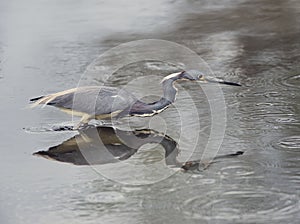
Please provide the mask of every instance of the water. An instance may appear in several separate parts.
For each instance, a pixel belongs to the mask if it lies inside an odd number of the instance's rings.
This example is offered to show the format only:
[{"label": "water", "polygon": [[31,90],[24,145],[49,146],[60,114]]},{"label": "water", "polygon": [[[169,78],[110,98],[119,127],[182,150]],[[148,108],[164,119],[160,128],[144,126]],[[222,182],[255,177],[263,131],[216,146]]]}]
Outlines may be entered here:
[{"label": "water", "polygon": [[[300,6],[298,1],[236,1],[217,2],[207,1],[94,1],[21,1],[0,1],[0,96],[2,105],[0,109],[2,117],[0,132],[1,163],[0,223],[121,223],[267,223],[298,223],[300,206],[299,201],[300,180],[299,176],[300,72],[299,62]],[[203,172],[179,172],[165,166],[163,147],[153,144],[143,146],[140,153],[127,160],[132,162],[100,165],[101,174],[119,181],[112,181],[100,175],[89,167],[51,161],[31,155],[35,152],[57,145],[77,134],[71,131],[55,132],[28,132],[22,128],[32,129],[71,121],[70,116],[50,107],[32,110],[27,108],[28,98],[74,87],[89,64],[101,53],[121,43],[145,38],[164,39],[182,44],[196,52],[205,60],[217,75],[227,80],[242,83],[243,88],[222,87],[227,109],[227,124],[224,139],[218,154],[226,154],[244,150],[243,156],[222,159],[212,164]],[[150,122],[149,128],[159,132],[164,132],[178,143],[180,152],[177,159],[182,161],[199,159],[208,140],[211,124],[207,101],[203,93],[196,84],[187,83],[179,86],[180,91],[175,105]],[[146,100],[152,101],[160,94],[159,79],[182,65],[172,65],[155,61],[129,64],[115,73],[108,81],[108,85],[116,86],[127,85],[139,96],[150,95]],[[126,185],[118,183],[134,179],[135,183],[160,179],[164,179],[150,185]],[[102,76],[90,77],[82,82],[101,84]],[[150,120],[131,120],[135,128],[139,128]],[[194,118],[196,112],[200,115],[200,130],[196,133],[197,123]],[[145,78],[135,82],[140,75],[156,78],[152,82]],[[133,168],[127,166],[134,163],[140,172],[133,173]],[[184,121],[183,129],[178,120],[179,114]],[[141,169],[141,163],[148,165],[151,169]],[[200,134],[200,141],[195,143],[195,138]],[[196,111],[191,107],[191,102],[195,103]]]}]

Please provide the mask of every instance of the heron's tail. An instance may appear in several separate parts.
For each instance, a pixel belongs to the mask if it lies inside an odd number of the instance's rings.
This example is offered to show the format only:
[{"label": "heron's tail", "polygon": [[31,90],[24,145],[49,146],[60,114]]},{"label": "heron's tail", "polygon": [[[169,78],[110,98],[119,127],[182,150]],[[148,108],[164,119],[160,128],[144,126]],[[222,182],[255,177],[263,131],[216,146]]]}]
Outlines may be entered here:
[{"label": "heron's tail", "polygon": [[43,98],[45,96],[39,96],[41,97],[32,98],[31,97],[30,102],[35,102]]},{"label": "heron's tail", "polygon": [[31,105],[32,108],[35,107],[40,104],[49,105],[54,105],[53,100],[58,99],[56,98],[61,97],[65,95],[71,94],[76,92],[79,88],[75,88],[71,89],[55,93],[46,96],[42,96],[30,99],[31,102],[35,102]]},{"label": "heron's tail", "polygon": [[29,106],[32,108],[33,108],[40,104],[45,104],[45,105],[49,103],[49,101],[53,100],[52,99],[52,96],[50,95],[46,96],[42,96],[30,99],[31,100],[29,101],[33,103]]},{"label": "heron's tail", "polygon": [[30,107],[30,108],[34,108],[35,107],[41,103],[45,97],[46,96],[42,96],[38,97],[32,98],[29,100],[31,104]]}]

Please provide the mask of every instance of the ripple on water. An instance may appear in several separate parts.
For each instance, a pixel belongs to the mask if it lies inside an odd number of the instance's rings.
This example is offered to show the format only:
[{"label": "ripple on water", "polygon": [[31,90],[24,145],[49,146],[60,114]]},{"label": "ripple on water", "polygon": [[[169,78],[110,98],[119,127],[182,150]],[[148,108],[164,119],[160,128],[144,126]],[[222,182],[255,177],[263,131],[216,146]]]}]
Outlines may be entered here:
[{"label": "ripple on water", "polygon": [[206,194],[193,197],[184,201],[183,206],[184,214],[189,217],[194,219],[209,220],[235,220],[237,219],[241,221],[264,222],[262,223],[268,222],[271,220],[285,220],[293,218],[300,211],[298,211],[300,204],[298,195],[292,195],[284,193],[279,190],[272,188],[256,187],[258,188],[245,188],[245,186],[241,186],[240,188],[223,188],[226,189],[231,189],[221,193],[211,192]]},{"label": "ripple on water", "polygon": [[64,131],[74,131],[73,128],[74,127],[76,123],[72,122],[60,122],[62,123],[52,124],[43,124],[39,127],[30,127],[24,128],[25,131],[29,133],[40,133],[47,132]]},{"label": "ripple on water", "polygon": [[221,168],[219,172],[224,176],[235,176],[239,178],[247,178],[250,176],[256,175],[258,174],[256,169],[250,164],[243,163],[239,161],[232,161],[232,162]]},{"label": "ripple on water", "polygon": [[282,117],[272,118],[274,119],[270,118],[266,120],[266,121],[270,123],[286,124],[291,125],[300,125],[300,121],[294,118],[293,117],[293,116],[286,114],[288,115],[284,115],[287,117]]},{"label": "ripple on water", "polygon": [[[169,71],[174,72],[179,69],[178,68],[178,65],[170,64],[169,64],[165,62],[156,61],[153,61],[149,62],[145,62],[146,69],[147,68],[152,70],[165,71]],[[182,65],[179,65],[179,66],[184,67],[183,63]]]},{"label": "ripple on water", "polygon": [[273,145],[278,149],[292,151],[297,152],[295,151],[300,152],[300,136],[291,136],[283,138],[278,141],[276,141]]},{"label": "ripple on water", "polygon": [[273,121],[280,117],[283,118],[290,118],[294,116],[296,110],[296,106],[291,103],[278,101],[279,102],[264,102],[256,103],[252,101],[249,101],[244,104],[240,109],[241,115],[242,113],[241,120],[250,122],[248,121],[254,122],[252,121],[270,120],[268,121],[273,120]]},{"label": "ripple on water", "polygon": [[231,123],[234,124],[237,119],[241,122],[236,122],[236,128],[232,129],[228,129],[227,133],[231,136],[239,137],[241,139],[251,136],[260,136],[263,132],[267,130],[269,132],[278,129],[294,128],[299,125],[299,121],[297,118],[297,105],[293,102],[288,101],[290,100],[270,99],[264,99],[258,100],[252,99],[248,99],[239,107],[239,112],[233,115],[233,120]]},{"label": "ripple on water", "polygon": [[284,79],[280,80],[282,85],[288,87],[296,88],[299,89],[300,87],[300,74],[296,74],[296,75],[291,76]]},{"label": "ripple on water", "polygon": [[125,202],[125,197],[121,193],[114,191],[109,191],[105,192],[100,192],[92,194],[87,195],[85,199],[87,201],[85,202],[91,203],[110,204],[121,203]]}]

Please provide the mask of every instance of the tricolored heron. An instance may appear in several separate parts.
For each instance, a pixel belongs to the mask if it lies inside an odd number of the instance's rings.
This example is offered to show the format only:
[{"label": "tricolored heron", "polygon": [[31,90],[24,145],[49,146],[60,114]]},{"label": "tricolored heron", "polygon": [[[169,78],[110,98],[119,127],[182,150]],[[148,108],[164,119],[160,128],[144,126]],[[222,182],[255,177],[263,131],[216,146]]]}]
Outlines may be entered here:
[{"label": "tricolored heron", "polygon": [[41,104],[54,106],[59,108],[63,111],[74,115],[82,117],[79,123],[75,128],[78,128],[82,125],[86,125],[92,119],[105,120],[103,119],[119,118],[127,116],[139,116],[143,117],[152,116],[161,112],[164,110],[175,101],[177,90],[174,84],[178,81],[182,80],[193,81],[216,83],[238,86],[241,84],[226,81],[212,77],[205,77],[200,72],[192,70],[194,71],[184,71],[170,74],[164,78],[161,82],[163,90],[163,95],[159,100],[152,103],[146,103],[140,100],[131,93],[126,90],[112,87],[98,86],[88,86],[75,88],[52,94],[31,99],[30,101],[34,102],[33,107]]}]

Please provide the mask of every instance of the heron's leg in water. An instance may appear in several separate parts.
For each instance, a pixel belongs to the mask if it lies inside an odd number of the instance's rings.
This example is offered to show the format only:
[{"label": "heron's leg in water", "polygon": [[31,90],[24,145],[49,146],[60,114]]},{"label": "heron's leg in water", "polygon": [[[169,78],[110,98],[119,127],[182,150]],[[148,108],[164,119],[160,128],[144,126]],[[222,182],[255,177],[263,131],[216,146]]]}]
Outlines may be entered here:
[{"label": "heron's leg in water", "polygon": [[85,127],[87,126],[89,121],[92,119],[93,119],[93,117],[87,114],[85,115],[83,115],[80,121],[77,125],[75,125],[73,129],[76,130],[78,130],[80,128]]}]

